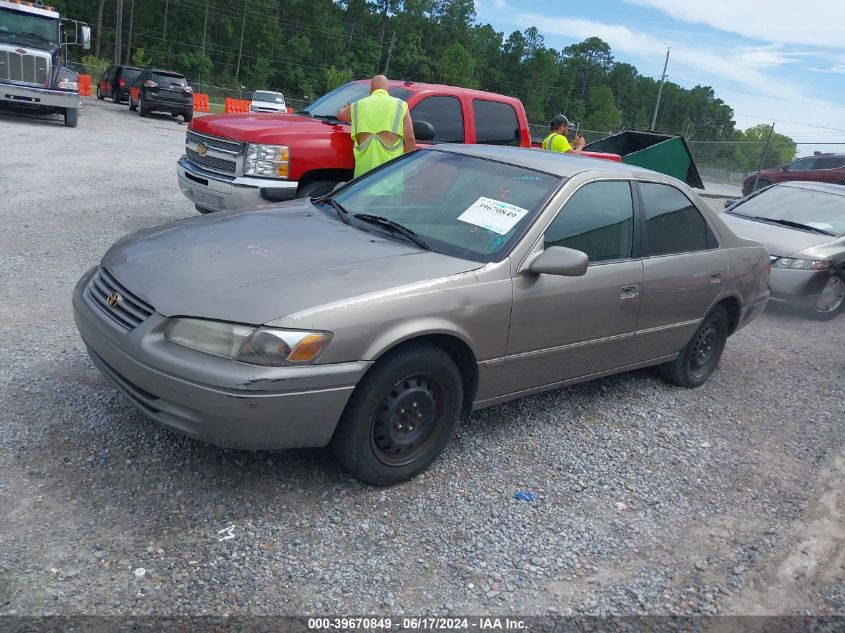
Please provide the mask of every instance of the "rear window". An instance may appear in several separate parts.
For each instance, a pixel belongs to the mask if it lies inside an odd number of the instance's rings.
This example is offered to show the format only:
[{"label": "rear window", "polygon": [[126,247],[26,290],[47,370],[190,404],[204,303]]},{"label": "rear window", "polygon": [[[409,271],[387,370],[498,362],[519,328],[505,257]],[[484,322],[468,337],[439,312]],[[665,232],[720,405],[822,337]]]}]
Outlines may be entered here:
[{"label": "rear window", "polygon": [[187,85],[185,77],[179,74],[173,73],[167,73],[155,72],[151,74],[151,79],[157,83],[164,86],[173,85],[178,85],[183,86]]},{"label": "rear window", "polygon": [[484,100],[473,100],[473,106],[476,130],[476,142],[480,144],[507,145],[519,145],[520,137],[520,131],[516,113],[513,107],[509,104]]},{"label": "rear window", "polygon": [[133,80],[137,78],[142,72],[140,69],[130,68],[124,68],[120,74],[121,78],[128,80]]}]

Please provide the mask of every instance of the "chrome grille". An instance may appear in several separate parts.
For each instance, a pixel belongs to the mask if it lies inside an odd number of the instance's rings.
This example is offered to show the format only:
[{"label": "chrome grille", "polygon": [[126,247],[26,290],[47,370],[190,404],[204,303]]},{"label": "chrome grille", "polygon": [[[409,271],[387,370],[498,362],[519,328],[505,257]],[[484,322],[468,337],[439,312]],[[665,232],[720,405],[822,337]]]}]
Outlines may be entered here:
[{"label": "chrome grille", "polygon": [[186,142],[198,144],[201,143],[208,147],[220,149],[229,152],[240,153],[241,147],[241,142],[227,140],[212,136],[203,135],[188,129]]},{"label": "chrome grille", "polygon": [[[103,314],[107,316],[125,330],[130,331],[137,327],[154,312],[153,308],[133,295],[115,280],[104,268],[100,268],[89,284],[87,290],[88,299],[101,310]],[[114,293],[120,298],[112,308],[107,305],[108,297]]]},{"label": "chrome grille", "polygon": [[197,152],[189,148],[185,148],[189,160],[197,165],[218,171],[230,174],[235,174],[236,168],[236,162],[208,155],[201,155]]},{"label": "chrome grille", "polygon": [[[41,51],[30,51],[24,48],[5,46],[0,45],[0,79],[10,82],[43,86],[47,85],[50,72],[50,61],[49,54]],[[27,51],[21,55],[20,50]]]}]

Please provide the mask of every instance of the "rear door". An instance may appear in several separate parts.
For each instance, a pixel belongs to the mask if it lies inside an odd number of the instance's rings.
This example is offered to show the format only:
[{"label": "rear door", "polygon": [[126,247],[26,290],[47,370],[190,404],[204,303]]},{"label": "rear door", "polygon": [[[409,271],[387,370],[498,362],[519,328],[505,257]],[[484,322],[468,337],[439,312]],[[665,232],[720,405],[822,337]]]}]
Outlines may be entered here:
[{"label": "rear door", "polygon": [[638,182],[637,186],[643,211],[643,239],[642,246],[644,277],[642,305],[637,325],[638,359],[644,361],[676,353],[687,343],[703,318],[722,291],[726,283],[729,261],[727,252],[719,247],[717,239],[701,213],[687,195],[673,185],[653,182]]},{"label": "rear door", "polygon": [[580,277],[568,277],[545,274],[518,275],[514,279],[514,297],[507,353],[509,392],[519,391],[625,366],[635,361],[634,333],[642,297],[643,267],[638,254],[632,188],[626,179],[588,182],[573,194],[546,229],[543,238],[544,248],[563,246],[588,253],[589,263],[586,274]]},{"label": "rear door", "polygon": [[483,144],[519,146],[521,141],[521,130],[515,109],[511,104],[475,98],[472,101],[472,109],[475,132],[475,143]]},{"label": "rear door", "polygon": [[786,166],[784,177],[776,180],[781,181],[811,181],[816,179],[818,173],[814,171],[817,158],[813,157],[808,157],[799,159]]},{"label": "rear door", "polygon": [[822,155],[817,158],[813,168],[814,176],[813,180],[820,182],[835,184],[845,184],[845,156],[829,155],[831,156]]}]

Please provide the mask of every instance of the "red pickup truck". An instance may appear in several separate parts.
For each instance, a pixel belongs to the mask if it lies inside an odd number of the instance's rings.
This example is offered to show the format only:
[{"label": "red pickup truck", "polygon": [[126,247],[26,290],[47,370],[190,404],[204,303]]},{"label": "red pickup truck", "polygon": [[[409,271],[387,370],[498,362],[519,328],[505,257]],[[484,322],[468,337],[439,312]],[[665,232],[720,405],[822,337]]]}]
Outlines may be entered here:
[{"label": "red pickup truck", "polygon": [[[369,94],[369,80],[349,82],[324,95],[297,114],[269,114],[213,115],[194,118],[187,132],[185,155],[178,160],[177,172],[180,188],[201,212],[255,207],[296,197],[317,196],[330,192],[337,184],[352,179],[354,164],[349,126],[336,120],[336,114],[345,105]],[[447,142],[492,144],[532,147],[525,109],[518,99],[497,94],[449,86],[397,81],[390,81],[389,93],[408,102],[418,144]]]}]

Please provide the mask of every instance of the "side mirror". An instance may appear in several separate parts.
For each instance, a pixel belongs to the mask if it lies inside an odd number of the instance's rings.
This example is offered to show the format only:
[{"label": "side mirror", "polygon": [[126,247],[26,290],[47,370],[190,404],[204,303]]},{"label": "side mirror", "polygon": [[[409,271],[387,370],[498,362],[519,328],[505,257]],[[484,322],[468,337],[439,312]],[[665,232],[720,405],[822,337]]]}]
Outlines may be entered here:
[{"label": "side mirror", "polygon": [[527,267],[528,272],[536,274],[548,274],[562,276],[581,276],[585,274],[588,266],[588,257],[586,253],[576,250],[564,247],[553,246],[546,249],[532,260]]},{"label": "side mirror", "polygon": [[82,43],[82,48],[86,50],[90,49],[91,45],[91,30],[89,26],[86,25],[81,27]]},{"label": "side mirror", "polygon": [[417,141],[432,141],[435,137],[435,128],[430,122],[422,120],[414,120],[413,125],[414,135]]}]

